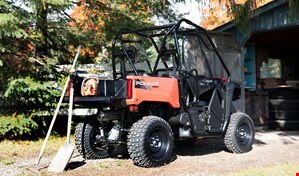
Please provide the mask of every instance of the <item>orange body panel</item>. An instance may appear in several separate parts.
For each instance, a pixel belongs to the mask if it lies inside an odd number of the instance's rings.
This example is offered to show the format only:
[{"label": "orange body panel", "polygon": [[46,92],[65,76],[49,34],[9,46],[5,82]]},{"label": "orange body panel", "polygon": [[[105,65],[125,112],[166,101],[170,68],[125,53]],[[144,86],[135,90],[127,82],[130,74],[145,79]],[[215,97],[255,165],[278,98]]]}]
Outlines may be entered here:
[{"label": "orange body panel", "polygon": [[163,102],[167,103],[173,108],[178,108],[180,107],[179,98],[178,83],[177,79],[173,78],[158,77],[136,76],[127,76],[127,79],[131,79],[133,84],[132,89],[132,98],[126,100],[126,104],[129,105],[138,105],[143,102]]}]

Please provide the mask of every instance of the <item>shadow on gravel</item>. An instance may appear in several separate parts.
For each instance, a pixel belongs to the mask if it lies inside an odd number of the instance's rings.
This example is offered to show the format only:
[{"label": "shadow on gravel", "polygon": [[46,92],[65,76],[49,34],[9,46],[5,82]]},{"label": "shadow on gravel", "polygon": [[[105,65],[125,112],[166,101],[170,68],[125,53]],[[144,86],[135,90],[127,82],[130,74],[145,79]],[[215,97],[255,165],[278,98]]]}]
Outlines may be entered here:
[{"label": "shadow on gravel", "polygon": [[256,130],[256,133],[259,133],[260,139],[257,139],[257,137],[255,137],[254,145],[255,144],[259,146],[266,145],[270,143],[272,142],[270,141],[281,141],[284,145],[293,144],[298,141],[299,133],[299,131],[281,131],[269,130],[265,129],[267,130]]},{"label": "shadow on gravel", "polygon": [[299,135],[298,131],[283,131],[278,134],[281,138],[282,141],[285,145],[292,144],[297,141],[299,140],[292,136],[297,136]]},{"label": "shadow on gravel", "polygon": [[117,146],[116,146],[110,155],[111,158],[126,159],[130,158],[129,157],[128,151],[127,150],[127,146],[125,145],[119,145]]},{"label": "shadow on gravel", "polygon": [[199,138],[193,145],[181,146],[176,146],[175,145],[174,150],[177,155],[184,156],[195,156],[206,155],[223,151],[229,152],[225,146],[223,140],[223,138]]},{"label": "shadow on gravel", "polygon": [[69,170],[73,170],[86,164],[86,162],[84,161],[74,161],[76,162],[72,162],[68,163],[68,164],[65,169],[66,171]]},{"label": "shadow on gravel", "polygon": [[[174,153],[170,162],[172,162],[176,160],[178,155],[179,156],[197,156],[206,155],[223,151],[229,152],[225,146],[223,142],[223,138],[222,137],[219,137],[215,138],[203,138],[197,139],[195,143],[191,145],[185,145],[185,143],[182,143],[184,145],[174,145]],[[119,147],[115,148],[110,157],[111,158],[124,159],[128,159],[130,158],[127,151],[126,146],[117,146]]]},{"label": "shadow on gravel", "polygon": [[282,131],[277,135],[290,138],[292,140],[297,141],[297,139],[291,136],[299,136],[299,132],[297,131]]},{"label": "shadow on gravel", "polygon": [[254,144],[260,146],[268,144],[260,140],[256,139],[254,140]]}]

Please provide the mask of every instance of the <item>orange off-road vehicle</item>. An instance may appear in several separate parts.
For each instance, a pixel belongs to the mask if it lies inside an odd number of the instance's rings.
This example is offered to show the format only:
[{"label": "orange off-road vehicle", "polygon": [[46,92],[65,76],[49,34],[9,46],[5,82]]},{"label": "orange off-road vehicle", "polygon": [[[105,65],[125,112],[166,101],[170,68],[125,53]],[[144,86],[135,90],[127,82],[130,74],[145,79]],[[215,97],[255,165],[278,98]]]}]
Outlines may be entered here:
[{"label": "orange off-road vehicle", "polygon": [[[85,118],[77,126],[75,132],[75,143],[80,154],[87,159],[98,159],[108,157],[119,146],[126,146],[129,155],[136,165],[144,167],[153,167],[160,166],[171,161],[174,144],[192,145],[198,137],[208,137],[223,136],[226,147],[234,153],[243,153],[251,150],[254,138],[254,125],[250,117],[244,113],[238,112],[234,106],[233,102],[239,100],[242,88],[236,83],[232,81],[230,72],[212,40],[204,29],[188,20],[183,19],[174,24],[137,30],[125,29],[121,30],[115,37],[112,44],[112,74],[110,79],[105,79],[95,76],[84,76],[76,72],[71,76],[75,88],[74,101],[75,106],[97,108],[97,114]],[[218,66],[213,60],[214,68],[220,68],[214,71],[208,63],[209,58],[203,54],[197,54],[198,50],[205,50],[218,61]],[[220,77],[213,72],[223,70],[225,76]],[[65,97],[66,102],[69,97]]]}]

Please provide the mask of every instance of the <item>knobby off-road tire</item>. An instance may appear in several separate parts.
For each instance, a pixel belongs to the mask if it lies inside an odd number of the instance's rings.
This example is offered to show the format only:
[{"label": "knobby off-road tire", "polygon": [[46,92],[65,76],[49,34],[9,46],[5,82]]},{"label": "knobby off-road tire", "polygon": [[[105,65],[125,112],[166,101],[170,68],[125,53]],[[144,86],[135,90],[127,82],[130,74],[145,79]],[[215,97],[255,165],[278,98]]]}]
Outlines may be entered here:
[{"label": "knobby off-road tire", "polygon": [[81,154],[83,158],[88,159],[100,159],[109,157],[109,155],[107,147],[104,147],[102,143],[96,142],[96,137],[98,134],[98,132],[95,126],[90,123],[88,123],[82,122],[77,125],[75,129],[75,144],[79,153]]},{"label": "knobby off-road tire", "polygon": [[172,157],[173,141],[173,137],[171,128],[167,122],[163,119],[155,116],[147,116],[133,124],[130,130],[128,137],[128,150],[129,154],[135,165],[143,167],[157,167],[165,164],[170,162]]},{"label": "knobby off-road tire", "polygon": [[254,140],[255,130],[253,122],[250,117],[246,114],[237,112],[231,115],[230,121],[225,135],[224,138],[224,143],[225,145],[228,149],[229,150],[234,153],[243,153],[251,151]]}]

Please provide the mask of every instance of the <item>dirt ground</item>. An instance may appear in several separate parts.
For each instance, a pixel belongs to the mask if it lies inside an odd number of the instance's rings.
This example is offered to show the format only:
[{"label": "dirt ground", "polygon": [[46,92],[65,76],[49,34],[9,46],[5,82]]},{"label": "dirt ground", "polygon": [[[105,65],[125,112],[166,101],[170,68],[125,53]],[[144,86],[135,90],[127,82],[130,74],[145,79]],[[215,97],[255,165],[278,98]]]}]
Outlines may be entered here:
[{"label": "dirt ground", "polygon": [[51,161],[51,158],[42,158],[41,164],[38,166],[35,165],[36,158],[19,158],[15,159],[13,164],[7,165],[0,163],[0,175],[63,175],[67,176],[74,175],[78,176],[83,175],[140,175],[144,176],[161,175],[166,175],[177,176],[182,175],[186,176],[191,175],[223,175],[251,168],[259,168],[274,165],[279,165],[287,163],[299,163],[299,131],[286,132],[280,131],[262,131],[256,132],[254,145],[252,151],[244,154],[234,154],[227,151],[221,138],[208,138],[198,139],[194,146],[187,146],[183,148],[175,148],[175,155],[173,160],[170,164],[157,168],[143,168],[135,166],[131,160],[127,158],[120,159],[118,158],[111,158],[100,160],[92,160],[84,161],[76,151],[68,166],[66,171],[61,174],[57,174],[47,173],[47,167]]}]

